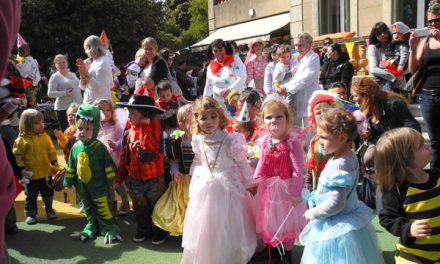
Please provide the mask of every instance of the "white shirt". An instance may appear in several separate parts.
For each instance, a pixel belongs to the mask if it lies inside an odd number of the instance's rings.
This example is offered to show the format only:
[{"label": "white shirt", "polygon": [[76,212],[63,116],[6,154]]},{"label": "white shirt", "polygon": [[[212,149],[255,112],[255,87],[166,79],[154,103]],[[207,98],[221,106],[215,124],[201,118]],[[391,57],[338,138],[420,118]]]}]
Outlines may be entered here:
[{"label": "white shirt", "polygon": [[[67,73],[70,78],[67,78],[57,71],[57,72],[52,75],[49,80],[48,87],[48,96],[56,98],[54,106],[54,110],[65,110],[69,107],[72,102],[77,102],[75,103],[82,104],[83,100],[79,86],[79,81],[77,77],[74,73],[70,72]],[[67,95],[68,90],[72,90],[73,93],[72,96]]]},{"label": "white shirt", "polygon": [[288,93],[295,95],[295,114],[302,117],[307,117],[307,105],[309,100],[311,96],[314,91],[319,89],[319,82],[320,64],[319,57],[313,50],[309,50],[299,62],[298,59],[298,54],[293,54],[291,64],[292,62],[293,67],[297,69],[295,75],[292,80],[286,83],[285,86]]},{"label": "white shirt", "polygon": [[84,98],[83,103],[93,103],[97,99],[105,99],[112,100],[111,88],[113,87],[113,80],[111,64],[109,59],[105,56],[101,56],[92,61],[88,71],[89,77],[88,83],[84,86],[80,84],[80,88],[84,90]]},{"label": "white shirt", "polygon": [[204,91],[203,96],[211,96],[218,101],[222,105],[224,105],[224,99],[220,94],[223,90],[228,89],[234,90],[240,92],[244,90],[246,86],[246,80],[247,76],[246,67],[238,56],[234,55],[234,62],[229,66],[224,66],[215,74],[212,73],[210,65],[208,66],[206,83]]}]

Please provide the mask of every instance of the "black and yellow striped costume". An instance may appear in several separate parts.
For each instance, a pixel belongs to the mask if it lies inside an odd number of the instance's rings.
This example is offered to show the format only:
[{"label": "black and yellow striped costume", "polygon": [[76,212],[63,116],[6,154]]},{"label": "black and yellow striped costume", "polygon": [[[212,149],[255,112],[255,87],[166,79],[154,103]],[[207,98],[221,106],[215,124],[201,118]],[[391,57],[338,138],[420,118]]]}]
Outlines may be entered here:
[{"label": "black and yellow striped costume", "polygon": [[[440,171],[436,170],[428,171],[430,175],[428,182],[421,184],[411,184],[407,182],[389,192],[384,193],[382,199],[383,208],[379,215],[381,225],[393,234],[400,237],[399,243],[397,245],[397,250],[395,259],[397,263],[407,264],[412,263],[440,263]],[[410,234],[410,228],[413,221],[427,219],[432,227],[431,236],[414,238]]]}]

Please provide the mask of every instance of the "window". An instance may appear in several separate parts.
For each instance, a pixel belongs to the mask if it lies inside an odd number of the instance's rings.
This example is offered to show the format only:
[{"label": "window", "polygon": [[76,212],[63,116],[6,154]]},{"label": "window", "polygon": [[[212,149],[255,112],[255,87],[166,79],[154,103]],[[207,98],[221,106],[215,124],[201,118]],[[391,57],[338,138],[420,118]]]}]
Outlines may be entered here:
[{"label": "window", "polygon": [[319,0],[319,35],[341,32],[349,31],[350,24],[349,26],[350,9],[349,0]]},{"label": "window", "polygon": [[419,28],[424,27],[425,21],[426,11],[428,7],[429,1],[421,0],[393,0],[392,5],[392,11],[393,9],[392,17],[392,21],[401,21],[411,28]]}]

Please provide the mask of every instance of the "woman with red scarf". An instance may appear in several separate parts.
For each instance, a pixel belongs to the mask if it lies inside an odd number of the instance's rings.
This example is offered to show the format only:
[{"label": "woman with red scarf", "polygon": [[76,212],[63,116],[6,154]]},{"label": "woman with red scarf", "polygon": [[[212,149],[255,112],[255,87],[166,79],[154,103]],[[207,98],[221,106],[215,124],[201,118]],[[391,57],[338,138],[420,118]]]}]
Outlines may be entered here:
[{"label": "woman with red scarf", "polygon": [[246,68],[241,60],[238,56],[233,55],[233,51],[231,45],[227,42],[220,39],[216,39],[211,44],[209,48],[209,54],[211,57],[210,63],[207,70],[207,78],[203,96],[211,96],[218,101],[225,111],[227,113],[226,109],[227,97],[229,93],[233,90],[240,92],[243,91],[246,86],[245,82],[247,77]]}]

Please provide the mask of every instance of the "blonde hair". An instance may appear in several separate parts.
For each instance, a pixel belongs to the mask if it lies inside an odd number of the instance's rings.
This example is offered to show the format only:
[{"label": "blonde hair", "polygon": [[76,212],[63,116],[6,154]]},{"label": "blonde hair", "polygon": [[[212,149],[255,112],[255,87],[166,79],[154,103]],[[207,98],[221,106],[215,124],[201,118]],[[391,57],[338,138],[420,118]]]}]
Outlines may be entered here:
[{"label": "blonde hair", "polygon": [[69,115],[69,114],[74,112],[76,113],[79,107],[79,104],[75,102],[72,102],[69,106],[66,111],[66,114]]},{"label": "blonde hair", "polygon": [[378,103],[377,99],[393,98],[398,98],[405,102],[406,102],[405,98],[401,95],[394,92],[388,91],[383,90],[379,85],[379,84],[372,79],[367,77],[365,77],[360,79],[360,81],[354,83],[351,87],[352,91],[359,96],[363,98],[363,100],[360,106],[363,113],[368,117],[372,115],[374,108],[378,107],[379,101]]},{"label": "blonde hair", "polygon": [[145,52],[146,51],[142,48],[141,48],[139,49],[138,49],[135,55],[135,58],[140,58],[144,56]]},{"label": "blonde hair", "polygon": [[103,55],[105,54],[104,47],[99,37],[94,35],[90,35],[92,36],[87,37],[84,42],[84,49],[88,49],[89,51],[89,55],[98,57]]},{"label": "blonde hair", "polygon": [[35,109],[30,108],[25,110],[24,110],[21,115],[19,121],[19,133],[20,135],[24,135],[30,133],[34,133],[34,124],[40,121],[40,120],[44,120],[44,115],[39,111]]},{"label": "blonde hair", "polygon": [[203,96],[195,100],[193,110],[193,132],[194,134],[198,134],[202,132],[202,131],[199,125],[198,120],[204,113],[208,112],[212,112],[216,114],[219,118],[219,127],[220,129],[224,129],[227,125],[228,124],[228,120],[226,115],[223,109],[216,100],[211,97]]},{"label": "blonde hair", "polygon": [[179,108],[176,116],[179,127],[179,128],[183,128],[185,121],[192,116],[192,105],[188,104],[187,104],[180,107]]},{"label": "blonde hair", "polygon": [[282,44],[276,49],[276,53],[275,54],[278,59],[285,53],[287,53],[291,54],[291,49],[290,45],[286,44]]},{"label": "blonde hair", "polygon": [[395,185],[400,186],[404,180],[408,178],[409,174],[408,168],[413,164],[415,151],[425,143],[423,136],[416,130],[411,128],[397,128],[385,132],[379,139],[376,144],[376,148],[374,158],[375,169],[374,178],[380,187],[382,191],[390,191]]},{"label": "blonde hair", "polygon": [[287,125],[290,127],[293,123],[294,115],[293,111],[285,104],[282,102],[278,100],[271,100],[263,104],[263,107],[261,113],[261,125],[264,126],[264,119],[268,111],[279,111],[283,112],[285,116],[287,121]]},{"label": "blonde hair", "polygon": [[98,106],[102,111],[102,106],[105,105],[109,105],[111,109],[112,113],[112,116],[110,120],[109,120],[111,124],[115,124],[116,122],[115,111],[114,106],[112,101],[107,99],[98,99],[93,102],[93,105]]},{"label": "blonde hair", "polygon": [[92,126],[92,127],[94,126],[93,121],[94,120],[88,120],[81,118],[79,118],[76,122],[76,127],[83,126]]},{"label": "blonde hair", "polygon": [[143,49],[144,49],[147,44],[149,44],[153,46],[157,51],[158,49],[158,45],[155,39],[151,37],[146,37],[148,38],[143,39],[141,45]]},{"label": "blonde hair", "polygon": [[69,65],[68,61],[65,55],[61,54],[58,54],[54,57],[53,62],[54,66],[58,60],[62,59],[66,61],[67,63],[67,65]]}]

